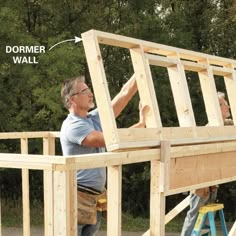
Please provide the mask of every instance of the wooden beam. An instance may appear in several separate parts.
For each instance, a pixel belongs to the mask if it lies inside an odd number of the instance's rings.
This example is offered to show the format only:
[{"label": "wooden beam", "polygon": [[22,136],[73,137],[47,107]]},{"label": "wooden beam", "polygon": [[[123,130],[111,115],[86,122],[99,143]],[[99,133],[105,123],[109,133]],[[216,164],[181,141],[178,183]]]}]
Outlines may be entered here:
[{"label": "wooden beam", "polygon": [[107,184],[108,189],[107,193],[108,201],[108,210],[107,215],[108,213],[107,224],[107,235],[117,236],[121,236],[121,217],[122,211],[121,213],[121,208],[122,180],[122,166],[120,165],[118,166],[111,166],[107,168]]},{"label": "wooden beam", "polygon": [[151,169],[150,173],[151,177],[150,176],[151,181],[150,194],[150,236],[161,236],[165,234],[164,220],[165,210],[165,198],[164,193],[160,191],[160,187],[161,183],[160,184],[161,175],[160,177],[161,173],[160,161],[154,160],[152,161],[151,162]]},{"label": "wooden beam", "polygon": [[[54,192],[53,171],[51,170],[44,170],[43,172],[44,196],[44,232],[45,236],[49,236],[54,235],[54,226],[53,228],[54,222]],[[43,138],[43,155],[55,155],[55,137],[51,138],[51,134],[47,137]]]},{"label": "wooden beam", "polygon": [[148,62],[144,56],[144,52],[142,47],[138,47],[136,48],[130,49],[131,57],[133,64],[136,79],[139,93],[141,102],[142,102],[142,106],[147,105],[149,106],[149,110],[147,114],[146,115],[146,125],[151,128],[152,127],[162,127],[161,120],[158,105],[156,100],[156,96],[152,79],[150,68]]},{"label": "wooden beam", "polygon": [[169,187],[169,177],[170,147],[170,142],[166,141],[162,141],[161,144],[161,157],[160,161],[157,160],[151,161],[151,173],[150,203],[150,236],[160,236],[165,235],[165,224],[164,220],[165,212],[165,192],[168,191]]},{"label": "wooden beam", "polygon": [[0,140],[3,139],[14,139],[29,138],[27,139],[32,138],[39,138],[48,137],[49,132],[47,131],[38,132],[40,131],[36,132],[12,132],[0,133]]},{"label": "wooden beam", "polygon": [[231,74],[235,71],[233,69],[220,67],[212,66],[211,67],[212,71],[214,75],[224,76],[228,76],[233,75]]},{"label": "wooden beam", "polygon": [[[29,189],[29,169],[23,168],[22,171],[22,196],[23,214],[23,235],[26,236],[30,236],[30,208]],[[21,153],[24,154],[28,154],[28,139],[26,138],[21,138]]]},{"label": "wooden beam", "polygon": [[[183,200],[167,214],[165,216],[165,224],[169,223],[170,221],[186,208],[189,204],[190,195],[188,196]],[[146,231],[143,235],[144,236],[149,236],[150,234],[150,229]]]},{"label": "wooden beam", "polygon": [[172,58],[168,58],[164,56],[162,56],[151,54],[146,53],[145,56],[148,60],[149,64],[152,65],[163,67],[168,67],[172,66],[177,65],[178,61],[177,60]]},{"label": "wooden beam", "polygon": [[[106,77],[101,54],[98,42],[94,31],[89,31],[82,34],[83,43],[86,56],[88,63],[90,74],[91,77],[97,104],[99,110],[99,114],[106,144],[108,150],[111,145],[119,142],[119,138],[117,134],[117,128],[114,113],[112,107],[111,100],[106,79]],[[107,99],[101,99],[102,97]]]},{"label": "wooden beam", "polygon": [[189,206],[190,199],[190,195],[189,195],[177,205],[169,212],[165,215],[165,224],[169,223],[173,218],[174,218],[187,207]]},{"label": "wooden beam", "polygon": [[228,235],[229,236],[235,236],[236,234],[236,221],[235,221]]},{"label": "wooden beam", "polygon": [[210,126],[223,126],[223,121],[221,112],[219,104],[219,99],[218,99],[216,87],[212,69],[209,65],[209,61],[205,60],[207,61],[201,61],[201,63],[205,62],[208,66],[208,68],[206,71],[202,71],[198,73],[200,79],[200,83],[204,100],[205,106],[206,111],[208,119],[208,122]]},{"label": "wooden beam", "polygon": [[[191,186],[207,182],[219,181],[230,178],[235,178],[236,168],[236,161],[235,159],[236,151],[231,152],[219,153],[208,154],[196,156],[190,156],[188,157],[171,159],[170,187],[170,189],[176,189],[188,186],[191,190]],[[185,177],[188,176],[188,178]]]},{"label": "wooden beam", "polygon": [[45,236],[49,236],[54,235],[54,226],[53,228],[54,222],[54,178],[53,171],[49,170],[44,170],[43,174],[44,184],[43,182],[44,188],[44,234]]},{"label": "wooden beam", "polygon": [[145,52],[162,55],[168,56],[174,53],[179,53],[179,54],[182,59],[195,61],[199,61],[203,59],[207,59],[208,60],[210,64],[224,66],[230,63],[232,63],[236,68],[236,61],[231,59],[215,56],[210,55],[198,52],[178,48],[160,44],[152,42],[136,39],[120,35],[105,32],[94,30],[86,31],[88,32],[92,32],[98,40],[99,43],[102,44],[108,45],[125,48],[134,48],[138,46],[138,45],[142,45],[144,49]]},{"label": "wooden beam", "polygon": [[76,191],[74,189],[74,181],[71,183],[72,178],[71,177],[75,172],[71,173],[70,171],[55,171],[53,172],[54,178],[53,176],[54,182],[54,212],[54,220],[53,224],[54,228],[53,233],[54,236],[63,235],[68,235],[73,236],[77,235],[75,224],[75,222],[77,218],[73,216],[75,216],[75,212],[77,212],[77,205],[75,205],[75,199],[77,199],[77,194],[75,195]]},{"label": "wooden beam", "polygon": [[77,200],[77,171],[75,170],[69,172],[69,187],[70,197],[69,201],[70,205],[70,234],[68,235],[73,236],[77,236]]},{"label": "wooden beam", "polygon": [[[228,100],[230,107],[230,111],[232,115],[234,122],[235,125],[236,123],[236,91],[236,72],[234,69],[233,72],[234,73],[227,75],[224,76],[224,80],[227,92]],[[232,70],[233,66],[232,64],[231,64],[229,66]]]},{"label": "wooden beam", "polygon": [[179,54],[171,56],[178,60],[178,64],[175,66],[169,67],[167,68],[170,80],[170,82],[174,99],[177,114],[179,123],[180,126],[184,127],[195,126],[195,120],[193,111],[191,103],[190,96],[186,79],[184,68],[180,61]]},{"label": "wooden beam", "polygon": [[164,194],[167,196],[173,195],[197,189],[208,187],[210,186],[222,184],[230,182],[236,181],[236,177],[235,176],[231,176],[233,177],[219,179],[214,181],[210,181],[202,183],[196,184],[189,186],[182,187],[174,189],[171,189],[167,192]]},{"label": "wooden beam", "polygon": [[60,132],[58,131],[50,131],[49,133],[51,137],[60,138]]},{"label": "wooden beam", "polygon": [[118,134],[120,138],[121,142],[131,142],[135,143],[148,141],[152,142],[156,142],[157,147],[160,143],[157,141],[166,140],[170,140],[172,145],[181,145],[203,143],[220,142],[236,140],[236,127],[234,126],[227,127],[223,126],[203,126],[201,127],[174,127],[152,128],[142,128],[136,129],[132,128],[126,129],[118,129]]}]

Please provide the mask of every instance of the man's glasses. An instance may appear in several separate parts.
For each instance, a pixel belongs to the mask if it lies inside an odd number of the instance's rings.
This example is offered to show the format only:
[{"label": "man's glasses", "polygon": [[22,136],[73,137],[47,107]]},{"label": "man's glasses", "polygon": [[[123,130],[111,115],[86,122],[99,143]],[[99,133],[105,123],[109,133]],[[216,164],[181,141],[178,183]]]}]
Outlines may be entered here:
[{"label": "man's glasses", "polygon": [[79,92],[74,93],[70,96],[79,95],[77,94],[87,95],[92,94],[92,92],[90,88],[86,88],[84,89]]}]

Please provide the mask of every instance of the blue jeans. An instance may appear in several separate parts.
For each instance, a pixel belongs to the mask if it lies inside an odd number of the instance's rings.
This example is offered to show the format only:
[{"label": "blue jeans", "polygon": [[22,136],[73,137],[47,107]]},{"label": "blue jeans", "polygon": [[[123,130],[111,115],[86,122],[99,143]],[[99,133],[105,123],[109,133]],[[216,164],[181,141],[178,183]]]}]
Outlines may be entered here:
[{"label": "blue jeans", "polygon": [[190,197],[190,208],[186,215],[184,223],[182,229],[181,236],[191,236],[193,230],[198,216],[198,212],[200,207],[207,204],[214,203],[216,199],[217,193],[217,191],[213,191],[215,192],[210,192],[208,196],[206,197],[200,197],[195,194],[191,194]]},{"label": "blue jeans", "polygon": [[96,236],[96,234],[98,231],[100,227],[102,216],[102,212],[98,211],[97,212],[97,223],[94,225],[85,224],[87,225],[78,225],[78,229],[77,236]]}]

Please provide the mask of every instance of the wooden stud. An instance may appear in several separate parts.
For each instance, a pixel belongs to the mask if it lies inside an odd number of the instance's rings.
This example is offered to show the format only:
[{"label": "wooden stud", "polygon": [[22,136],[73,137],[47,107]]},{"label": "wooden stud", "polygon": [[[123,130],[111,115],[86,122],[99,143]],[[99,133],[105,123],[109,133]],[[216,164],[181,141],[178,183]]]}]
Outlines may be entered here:
[{"label": "wooden stud", "polygon": [[[29,189],[29,169],[22,168],[22,191],[23,217],[23,235],[26,236],[30,236],[30,208]],[[28,139],[26,138],[21,138],[21,153],[24,154],[28,154]]]},{"label": "wooden stud", "polygon": [[54,235],[54,193],[54,192],[53,171],[49,170],[45,170],[43,171],[44,187],[44,234],[45,236],[49,236]]},{"label": "wooden stud", "polygon": [[[53,175],[53,171],[51,170],[45,170],[43,171],[44,189],[44,230],[45,236],[49,236],[54,235],[54,227],[53,229],[54,222],[53,217],[54,219],[54,194]],[[55,155],[55,138],[48,135],[48,137],[44,138],[43,139],[43,155]]]},{"label": "wooden stud", "polygon": [[[83,43],[86,56],[88,63],[90,74],[92,81],[93,86],[97,104],[99,110],[99,114],[102,126],[104,136],[106,145],[109,151],[109,147],[119,142],[119,138],[117,134],[117,128],[114,113],[112,107],[111,100],[106,79],[102,58],[99,46],[97,39],[92,31],[82,34]],[[107,99],[101,99],[102,97]]]},{"label": "wooden stud", "polygon": [[[223,125],[223,121],[220,109],[219,102],[216,89],[215,82],[212,69],[209,65],[209,61],[207,60],[204,62],[208,65],[208,69],[204,71],[199,72],[198,74],[200,79],[200,83],[204,100],[205,106],[206,111],[208,119],[208,122],[210,126],[221,126]],[[203,63],[203,60],[199,62]]]},{"label": "wooden stud", "polygon": [[77,236],[77,180],[76,175],[77,171],[75,170],[69,172],[69,187],[70,197],[69,201],[70,205],[70,236]]},{"label": "wooden stud", "polygon": [[236,92],[235,94],[236,88],[236,71],[234,70],[233,69],[233,65],[231,64],[227,67],[230,67],[233,72],[231,74],[224,76],[224,79],[227,92],[230,108],[230,109],[234,123],[235,125],[236,123]]},{"label": "wooden stud", "polygon": [[122,215],[121,208],[121,196],[122,188],[121,190],[122,182],[122,166],[120,165],[118,166],[111,166],[107,168],[107,184],[108,192],[107,190],[108,204],[108,210],[107,215],[108,213],[107,220],[107,236],[121,236],[121,213]]},{"label": "wooden stud", "polygon": [[155,160],[151,162],[151,179],[150,202],[150,236],[161,236],[165,235],[165,221],[164,223],[165,215],[165,192],[168,191],[169,187],[169,173],[170,151],[170,142],[166,141],[162,141],[161,144],[161,160],[159,161]]},{"label": "wooden stud", "polygon": [[144,55],[144,51],[143,51],[142,47],[140,47],[136,48],[130,49],[131,56],[135,73],[137,84],[142,105],[147,105],[149,106],[149,110],[147,114],[146,115],[146,125],[151,128],[152,127],[162,127],[161,120],[158,105],[156,99],[156,97],[153,83],[151,73],[148,62]]},{"label": "wooden stud", "polygon": [[[53,171],[54,177],[54,231],[54,236],[62,235],[75,236],[77,235],[76,229],[75,222],[77,218],[75,216],[75,212],[77,212],[77,205],[75,205],[76,197],[77,199],[77,194],[75,195],[76,192],[74,186],[75,181],[74,180],[71,184],[70,182],[73,178],[71,177],[75,174],[74,170],[72,173],[69,171]],[[72,192],[69,191],[72,190]]]},{"label": "wooden stud", "polygon": [[175,58],[175,56],[178,61],[178,63],[176,66],[172,66],[167,68],[170,80],[170,82],[174,99],[175,103],[176,110],[179,122],[179,125],[183,127],[195,126],[195,120],[193,111],[190,98],[188,87],[185,74],[184,68],[180,61],[179,55],[178,54],[176,55],[172,55],[171,57]]},{"label": "wooden stud", "polygon": [[150,236],[161,236],[165,235],[164,217],[165,213],[165,198],[164,193],[160,191],[160,178],[161,180],[160,173],[160,162],[155,160],[154,160],[152,161],[151,162],[151,178],[150,199]]}]

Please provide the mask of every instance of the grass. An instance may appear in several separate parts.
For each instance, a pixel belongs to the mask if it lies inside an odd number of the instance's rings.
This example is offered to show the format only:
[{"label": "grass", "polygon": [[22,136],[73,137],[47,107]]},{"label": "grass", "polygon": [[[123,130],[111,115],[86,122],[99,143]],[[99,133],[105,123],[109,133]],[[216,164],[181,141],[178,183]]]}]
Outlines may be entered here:
[{"label": "grass", "polygon": [[[1,214],[2,226],[7,227],[22,227],[22,204],[20,200],[14,201],[1,200]],[[149,227],[149,218],[135,217],[129,214],[123,213],[122,216],[122,230],[127,231],[146,231]],[[30,214],[31,225],[37,227],[43,227],[44,221],[44,214],[42,204],[36,202],[31,205]],[[168,232],[179,232],[182,224],[183,223],[176,220],[172,220],[169,224],[166,225]],[[107,220],[103,219],[101,229],[106,230],[106,221]]]},{"label": "grass", "polygon": [[[140,231],[144,232],[148,230],[149,229],[149,225],[150,223],[149,218],[135,217],[129,214],[123,213],[122,216],[122,230],[125,231],[136,232]],[[174,219],[167,224],[166,225],[166,231],[169,232],[180,232],[182,227],[183,221],[183,217],[178,217]],[[106,229],[106,220],[103,220],[102,222],[101,229],[104,230]]]},{"label": "grass", "polygon": [[[2,200],[1,198],[1,220],[2,226],[9,227],[22,227],[23,221],[22,223],[23,217],[22,205],[21,200]],[[43,226],[44,215],[43,208],[41,204],[42,203],[33,203],[30,210],[30,215],[31,225],[36,226]]]},{"label": "grass", "polygon": [[[7,227],[22,227],[22,205],[20,200],[14,201],[1,200],[1,220],[2,226]],[[122,231],[129,231],[136,232],[140,231],[145,232],[149,227],[149,218],[135,217],[131,215],[123,212],[122,217]],[[43,227],[44,223],[44,214],[42,204],[36,202],[31,205],[30,214],[31,225],[37,227]],[[175,218],[166,225],[166,232],[180,232],[181,230],[185,214],[183,211],[182,213]],[[106,221],[104,218],[101,226],[101,230],[106,230]],[[216,226],[220,229],[220,223],[218,219],[216,221]],[[230,229],[233,224],[227,221],[228,229]]]}]

